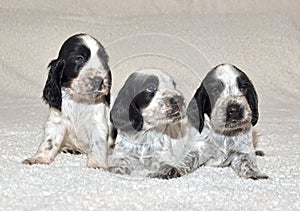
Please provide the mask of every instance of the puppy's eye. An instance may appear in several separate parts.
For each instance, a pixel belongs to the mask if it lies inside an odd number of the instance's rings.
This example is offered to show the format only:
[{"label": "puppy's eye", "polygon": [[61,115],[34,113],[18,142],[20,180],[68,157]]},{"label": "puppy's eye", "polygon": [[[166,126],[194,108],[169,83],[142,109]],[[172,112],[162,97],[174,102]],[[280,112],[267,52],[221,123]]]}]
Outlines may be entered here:
[{"label": "puppy's eye", "polygon": [[146,91],[150,93],[152,93],[156,91],[157,89],[157,87],[153,84],[151,84],[147,87]]},{"label": "puppy's eye", "polygon": [[247,86],[246,85],[242,85],[240,88],[240,91],[243,93],[247,92]]},{"label": "puppy's eye", "polygon": [[211,90],[212,94],[212,95],[216,95],[220,93],[220,90],[218,88],[214,88]]},{"label": "puppy's eye", "polygon": [[81,56],[77,56],[75,60],[75,64],[76,63],[80,65],[83,64],[85,60],[84,61],[84,57],[80,55]]}]

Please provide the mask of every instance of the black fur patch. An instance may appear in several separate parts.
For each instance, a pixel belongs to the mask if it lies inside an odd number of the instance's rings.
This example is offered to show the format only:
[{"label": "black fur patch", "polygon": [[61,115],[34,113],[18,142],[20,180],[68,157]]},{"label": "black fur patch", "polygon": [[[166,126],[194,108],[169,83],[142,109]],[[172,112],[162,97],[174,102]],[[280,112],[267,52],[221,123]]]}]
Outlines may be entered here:
[{"label": "black fur patch", "polygon": [[47,141],[48,146],[47,146],[46,150],[51,150],[53,147],[52,141],[53,140],[49,139]]},{"label": "black fur patch", "polygon": [[255,89],[252,83],[245,73],[236,67],[235,67],[240,73],[241,74],[237,79],[237,81],[240,91],[245,95],[249,105],[252,112],[252,118],[251,122],[253,126],[256,125],[257,122],[259,117],[258,106],[258,97]]},{"label": "black fur patch", "polygon": [[204,115],[205,113],[210,116],[211,112],[211,105],[209,97],[205,88],[203,84],[201,84],[199,88],[197,90],[194,96],[188,106],[187,111],[188,120],[192,125],[194,127],[200,132],[202,131],[204,124]]},{"label": "black fur patch", "polygon": [[118,129],[129,132],[138,131],[142,130],[143,124],[143,118],[141,114],[141,109],[147,107],[155,95],[155,91],[150,92],[146,90],[150,87],[154,87],[158,88],[159,84],[159,80],[158,77],[151,75],[147,75],[137,72],[130,75],[126,81],[124,85],[119,92],[111,111],[110,116],[111,121],[115,126]]},{"label": "black fur patch", "polygon": [[[59,52],[58,58],[50,62],[48,66],[49,68],[49,72],[48,76],[43,92],[43,98],[47,104],[51,107],[58,108],[56,109],[61,110],[61,105],[62,101],[61,96],[61,87],[70,87],[73,79],[77,77],[81,69],[90,58],[91,54],[90,49],[85,45],[83,39],[79,37],[86,34],[77,34],[67,39],[63,44]],[[103,66],[108,73],[108,77],[109,89],[110,89],[112,79],[110,69],[108,63],[108,56],[105,51],[104,47],[97,41],[99,48],[97,54]],[[110,90],[108,95],[104,97],[108,105],[110,104]]]},{"label": "black fur patch", "polygon": [[[76,36],[75,38],[74,36],[65,41],[65,42],[61,48],[58,58],[65,61],[65,66],[61,81],[62,87],[70,87],[72,80],[73,79],[77,77],[80,71],[80,70],[89,59],[91,55],[90,49],[85,46],[82,39]],[[77,56],[82,56],[84,60],[82,63],[79,63],[75,60],[79,57]]]},{"label": "black fur patch", "polygon": [[[108,66],[109,58],[109,57],[104,48],[100,42],[98,42],[99,46],[100,46],[97,53],[98,57],[99,57],[102,64],[104,68],[108,73],[108,77],[107,75],[109,87],[111,90],[112,80],[112,76],[109,65]],[[105,97],[105,99],[108,105],[110,105],[111,95],[109,90],[108,96],[107,94]]]},{"label": "black fur patch", "polygon": [[51,107],[53,107],[61,111],[62,98],[61,89],[61,79],[65,63],[63,62],[65,61],[59,60],[57,59],[50,62],[49,67],[49,71],[47,80],[45,86],[43,90],[43,100]]},{"label": "black fur patch", "polygon": [[66,153],[77,155],[81,154],[82,153],[76,150],[70,149],[68,148],[69,149],[64,148],[66,149],[62,149],[64,150],[61,152]]}]

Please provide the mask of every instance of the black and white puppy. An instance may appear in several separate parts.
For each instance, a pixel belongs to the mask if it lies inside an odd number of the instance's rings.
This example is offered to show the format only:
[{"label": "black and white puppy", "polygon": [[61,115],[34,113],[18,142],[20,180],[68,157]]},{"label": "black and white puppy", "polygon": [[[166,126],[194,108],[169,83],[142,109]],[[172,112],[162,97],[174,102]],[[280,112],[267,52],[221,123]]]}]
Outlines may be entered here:
[{"label": "black and white puppy", "polygon": [[86,34],[77,34],[67,39],[63,44],[59,52],[58,58],[50,62],[48,78],[43,91],[43,98],[50,108],[50,112],[48,120],[45,125],[44,141],[40,145],[38,150],[34,156],[23,161],[24,164],[48,164],[52,162],[58,153],[62,151],[84,153],[88,156],[87,166],[94,168],[107,168],[107,144],[109,133],[109,110],[110,100],[111,74],[108,62],[108,57],[102,45],[94,38]]},{"label": "black and white puppy", "polygon": [[110,158],[108,170],[113,173],[126,174],[130,174],[134,170],[145,170],[156,171],[162,164],[169,163],[173,163],[176,158],[174,153],[177,149],[173,148],[179,137],[180,121],[184,117],[185,103],[181,93],[176,89],[176,85],[171,76],[157,69],[145,69],[133,73],[129,76],[124,85],[119,92],[111,111],[111,121],[118,130],[118,135],[116,139],[114,151]]},{"label": "black and white puppy", "polygon": [[200,86],[197,90],[187,109],[188,123],[186,128],[188,136],[189,142],[186,152],[181,161],[174,166],[175,167],[166,165],[161,167],[160,171],[162,174],[155,176],[162,178],[172,178],[181,176],[193,171],[203,165],[220,167],[231,166],[236,173],[241,177],[255,179],[267,179],[268,176],[260,172],[257,166],[255,152],[253,144],[255,137],[252,127],[257,123],[259,115],[257,94],[253,85],[245,73],[233,65],[227,64],[221,64],[212,69],[207,75]]}]

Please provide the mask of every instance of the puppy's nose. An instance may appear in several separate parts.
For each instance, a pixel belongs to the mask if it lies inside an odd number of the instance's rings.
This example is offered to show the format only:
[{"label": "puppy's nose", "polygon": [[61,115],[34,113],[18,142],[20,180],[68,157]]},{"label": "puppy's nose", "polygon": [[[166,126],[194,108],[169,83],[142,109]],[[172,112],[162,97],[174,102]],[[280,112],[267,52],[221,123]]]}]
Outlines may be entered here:
[{"label": "puppy's nose", "polygon": [[104,81],[102,77],[98,77],[94,79],[93,82],[95,88],[97,89],[97,87],[99,91],[100,90],[104,89]]},{"label": "puppy's nose", "polygon": [[230,119],[239,120],[243,118],[243,112],[244,112],[242,107],[238,104],[230,104],[227,108],[227,118]]},{"label": "puppy's nose", "polygon": [[171,106],[177,106],[182,107],[184,103],[184,98],[182,96],[178,95],[177,96],[171,97],[169,100]]}]

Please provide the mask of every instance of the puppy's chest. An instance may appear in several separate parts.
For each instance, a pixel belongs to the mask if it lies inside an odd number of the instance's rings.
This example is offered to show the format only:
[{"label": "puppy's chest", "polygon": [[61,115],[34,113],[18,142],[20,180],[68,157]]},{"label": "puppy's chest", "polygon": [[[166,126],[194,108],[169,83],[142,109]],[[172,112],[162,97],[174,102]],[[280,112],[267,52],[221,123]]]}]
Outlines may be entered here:
[{"label": "puppy's chest", "polygon": [[250,134],[247,133],[239,136],[234,136],[230,137],[217,134],[212,134],[209,136],[207,136],[206,142],[212,147],[211,152],[211,158],[206,164],[206,165],[213,166],[225,166],[229,165],[234,157],[239,153],[246,153],[250,152],[252,147],[251,142],[252,138]]},{"label": "puppy's chest", "polygon": [[164,135],[158,136],[153,136],[145,135],[139,137],[135,139],[124,136],[123,139],[120,135],[116,143],[118,150],[124,152],[133,159],[140,161],[143,163],[147,161],[152,161],[164,159],[164,156],[167,156],[170,152],[170,140],[166,139]]},{"label": "puppy's chest", "polygon": [[250,131],[247,132],[242,134],[239,134],[235,136],[226,136],[215,132],[212,128],[205,125],[205,126],[202,132],[198,138],[196,134],[196,140],[201,140],[205,142],[214,148],[214,150],[218,150],[221,151],[226,154],[230,154],[232,152],[237,152],[242,151],[246,149],[251,148],[252,144],[252,132]]},{"label": "puppy's chest", "polygon": [[102,104],[84,104],[75,102],[71,100],[68,101],[64,102],[63,103],[62,108],[63,118],[66,123],[67,126],[68,124],[68,129],[69,133],[76,133],[76,135],[79,135],[88,132],[86,131],[91,131],[94,126],[98,125],[104,127],[105,127],[107,123],[106,122],[107,116],[106,105]]},{"label": "puppy's chest", "polygon": [[230,138],[225,137],[219,137],[212,141],[216,148],[228,155],[229,154],[236,151],[239,151],[241,147],[243,140],[238,140]]}]

